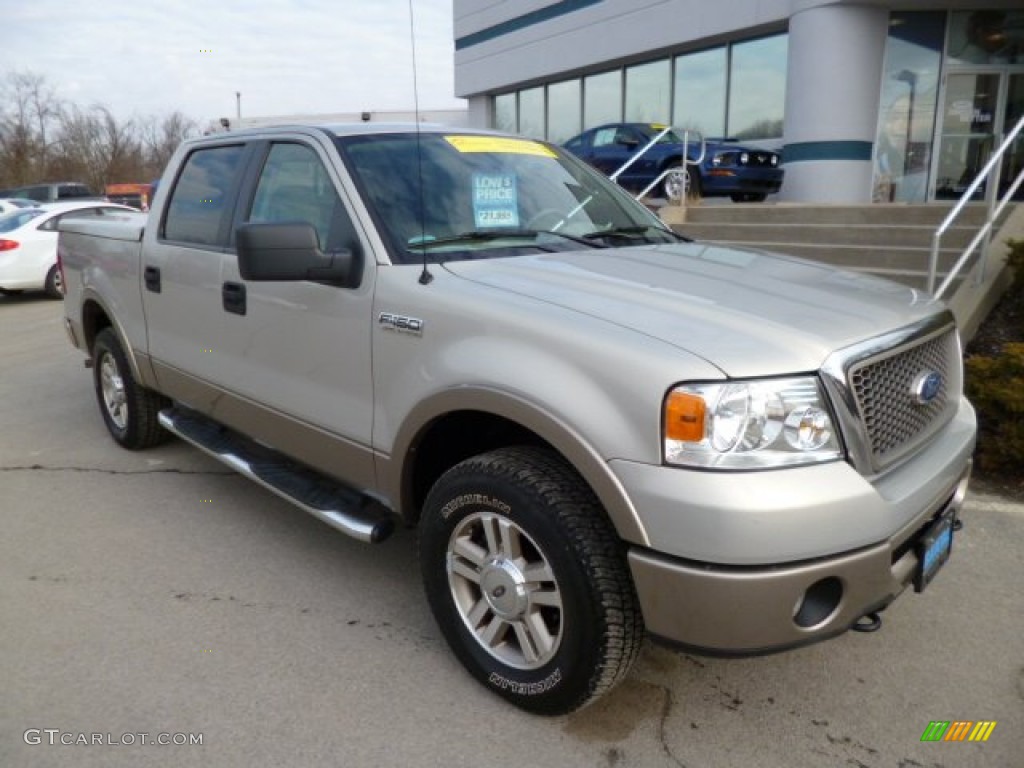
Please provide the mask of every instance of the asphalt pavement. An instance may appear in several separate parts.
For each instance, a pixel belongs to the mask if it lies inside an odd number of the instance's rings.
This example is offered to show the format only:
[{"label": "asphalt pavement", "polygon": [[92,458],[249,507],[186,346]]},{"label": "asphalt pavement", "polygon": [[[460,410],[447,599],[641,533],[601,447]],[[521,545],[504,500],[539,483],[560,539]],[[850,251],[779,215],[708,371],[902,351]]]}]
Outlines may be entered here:
[{"label": "asphalt pavement", "polygon": [[[348,539],[178,441],[139,454],[120,450],[105,433],[81,354],[70,347],[60,326],[61,305],[38,296],[0,297],[0,756],[3,768],[158,766],[436,766],[756,768],[1021,768],[1024,764],[1024,557],[1024,500],[970,493],[951,559],[924,594],[905,596],[884,613],[881,632],[850,633],[826,643],[769,657],[727,661],[685,654],[648,644],[631,676],[606,699],[572,716],[548,719],[518,712],[474,683],[450,654],[427,609],[418,576],[413,531],[403,531],[376,547]],[[931,721],[995,721],[987,742],[921,742]]]}]

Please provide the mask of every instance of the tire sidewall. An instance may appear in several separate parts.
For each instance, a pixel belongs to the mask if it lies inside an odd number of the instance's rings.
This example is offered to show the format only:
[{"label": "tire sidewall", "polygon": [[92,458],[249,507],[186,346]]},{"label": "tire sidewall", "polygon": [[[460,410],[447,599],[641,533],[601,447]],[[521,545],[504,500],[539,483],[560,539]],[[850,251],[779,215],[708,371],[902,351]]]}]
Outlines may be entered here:
[{"label": "tire sidewall", "polygon": [[[135,384],[129,364],[118,339],[108,328],[97,334],[93,349],[93,374],[95,391],[101,415],[108,430],[117,443],[124,446],[131,444],[137,421],[137,403],[135,397]],[[102,362],[107,355],[112,359],[119,375],[124,383],[126,403],[126,424],[123,429],[117,426],[112,419],[105,402],[102,389]]]},{"label": "tire sidewall", "polygon": [[60,277],[57,265],[55,263],[49,270],[44,281],[44,293],[50,298],[59,300],[63,298],[60,282]]},{"label": "tire sidewall", "polygon": [[[557,713],[574,708],[574,702],[586,698],[586,687],[599,660],[597,654],[601,638],[595,634],[597,622],[591,592],[582,569],[576,565],[571,543],[553,519],[542,514],[543,505],[526,489],[492,478],[484,489],[476,478],[465,476],[449,483],[439,483],[428,497],[421,522],[420,558],[427,595],[436,619],[453,651],[476,679],[493,692],[523,708],[540,714]],[[562,635],[559,647],[551,661],[536,669],[524,670],[504,664],[482,648],[465,624],[451,595],[445,556],[452,532],[470,515],[482,512],[496,514],[512,521],[522,529],[542,551],[555,576],[562,598]]]}]

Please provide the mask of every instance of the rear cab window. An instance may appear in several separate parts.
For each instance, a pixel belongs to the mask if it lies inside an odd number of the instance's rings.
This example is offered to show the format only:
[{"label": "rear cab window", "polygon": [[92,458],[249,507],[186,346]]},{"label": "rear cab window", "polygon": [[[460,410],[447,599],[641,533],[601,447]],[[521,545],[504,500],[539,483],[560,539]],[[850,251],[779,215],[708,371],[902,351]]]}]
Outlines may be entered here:
[{"label": "rear cab window", "polygon": [[234,144],[200,148],[193,151],[186,160],[173,188],[166,210],[161,230],[162,240],[211,247],[226,247],[229,239],[230,223],[239,184],[245,165],[246,145]]}]

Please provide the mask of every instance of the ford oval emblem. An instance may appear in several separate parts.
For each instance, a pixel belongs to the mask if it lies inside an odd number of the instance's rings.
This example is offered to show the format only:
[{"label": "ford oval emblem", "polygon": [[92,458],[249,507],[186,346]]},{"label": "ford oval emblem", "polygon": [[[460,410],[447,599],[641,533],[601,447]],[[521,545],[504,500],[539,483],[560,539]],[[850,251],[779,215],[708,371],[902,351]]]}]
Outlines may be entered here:
[{"label": "ford oval emblem", "polygon": [[933,401],[939,394],[943,384],[943,378],[938,372],[930,371],[926,371],[918,375],[914,381],[911,394],[914,398],[916,403],[920,405],[925,405]]}]

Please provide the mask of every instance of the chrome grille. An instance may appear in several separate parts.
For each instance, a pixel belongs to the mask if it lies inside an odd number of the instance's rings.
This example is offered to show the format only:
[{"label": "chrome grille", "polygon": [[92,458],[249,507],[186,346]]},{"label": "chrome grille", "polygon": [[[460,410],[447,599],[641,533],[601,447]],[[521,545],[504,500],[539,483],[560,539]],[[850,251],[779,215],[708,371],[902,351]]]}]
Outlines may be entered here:
[{"label": "chrome grille", "polygon": [[[848,372],[848,381],[861,418],[874,467],[880,468],[893,462],[914,448],[949,420],[956,406],[960,388],[959,347],[954,330],[948,330],[938,335],[867,359],[853,365]],[[918,380],[930,371],[941,375],[941,384],[934,398],[925,403],[918,402],[915,391]]]}]

